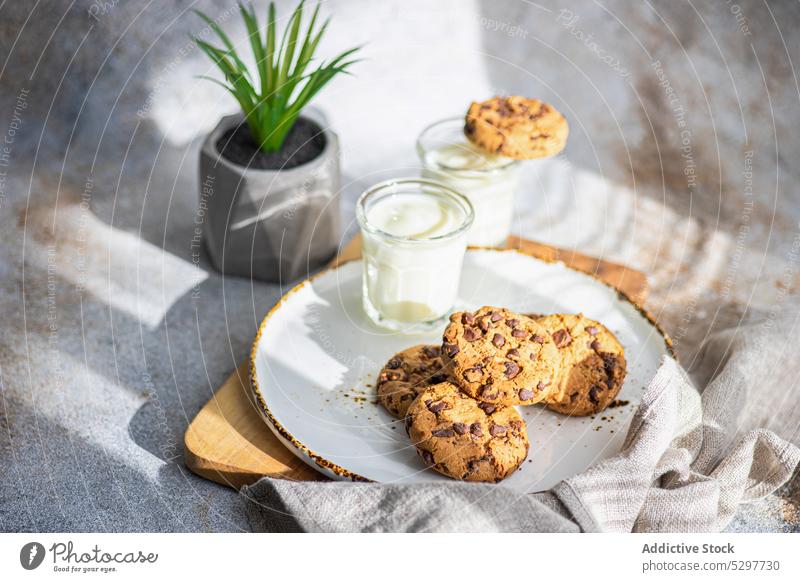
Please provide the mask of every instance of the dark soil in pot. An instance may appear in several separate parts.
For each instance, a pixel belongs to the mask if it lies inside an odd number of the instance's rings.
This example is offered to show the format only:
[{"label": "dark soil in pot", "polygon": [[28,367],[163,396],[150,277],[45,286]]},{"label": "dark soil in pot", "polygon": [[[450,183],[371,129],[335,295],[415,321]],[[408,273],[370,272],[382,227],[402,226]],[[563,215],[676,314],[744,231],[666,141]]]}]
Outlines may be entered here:
[{"label": "dark soil in pot", "polygon": [[300,117],[288,134],[280,151],[270,153],[262,151],[258,148],[246,123],[227,130],[217,142],[216,146],[221,155],[230,161],[241,166],[256,169],[271,170],[290,169],[312,161],[322,153],[326,145],[326,137],[320,125],[308,118]]}]

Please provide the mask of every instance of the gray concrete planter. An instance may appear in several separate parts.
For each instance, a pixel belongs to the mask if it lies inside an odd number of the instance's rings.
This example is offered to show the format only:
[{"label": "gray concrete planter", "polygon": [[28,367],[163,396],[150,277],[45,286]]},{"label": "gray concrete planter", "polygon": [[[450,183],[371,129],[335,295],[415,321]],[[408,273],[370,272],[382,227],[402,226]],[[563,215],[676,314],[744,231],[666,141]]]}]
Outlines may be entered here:
[{"label": "gray concrete planter", "polygon": [[[337,251],[340,233],[339,193],[340,183],[340,157],[338,139],[335,133],[325,128],[326,146],[319,156],[306,164],[287,170],[264,170],[247,168],[234,163],[221,156],[216,146],[218,140],[227,130],[241,122],[240,114],[224,117],[204,141],[200,156],[200,206],[205,244],[214,267],[224,274],[253,278],[266,281],[287,283],[303,277],[331,259]],[[319,122],[318,114],[308,116]]]}]

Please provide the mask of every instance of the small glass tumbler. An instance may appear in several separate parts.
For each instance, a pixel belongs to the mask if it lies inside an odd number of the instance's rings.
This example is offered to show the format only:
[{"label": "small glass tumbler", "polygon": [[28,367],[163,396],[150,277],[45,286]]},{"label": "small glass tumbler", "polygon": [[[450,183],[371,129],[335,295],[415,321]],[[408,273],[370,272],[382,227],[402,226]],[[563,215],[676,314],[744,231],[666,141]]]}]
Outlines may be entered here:
[{"label": "small glass tumbler", "polygon": [[471,143],[464,134],[464,117],[458,117],[441,120],[427,127],[420,135],[417,141],[417,151],[423,165],[422,176],[442,183],[467,197],[474,207],[475,219],[467,238],[468,245],[506,247],[513,219],[514,195],[519,183],[520,162],[511,158],[487,153]]},{"label": "small glass tumbler", "polygon": [[378,183],[363,193],[357,202],[356,215],[362,233],[363,277],[362,288],[363,306],[369,318],[381,327],[397,331],[419,331],[436,326],[449,312],[455,303],[466,245],[466,235],[473,222],[474,212],[468,199],[454,190],[436,182],[417,178],[403,178]]}]

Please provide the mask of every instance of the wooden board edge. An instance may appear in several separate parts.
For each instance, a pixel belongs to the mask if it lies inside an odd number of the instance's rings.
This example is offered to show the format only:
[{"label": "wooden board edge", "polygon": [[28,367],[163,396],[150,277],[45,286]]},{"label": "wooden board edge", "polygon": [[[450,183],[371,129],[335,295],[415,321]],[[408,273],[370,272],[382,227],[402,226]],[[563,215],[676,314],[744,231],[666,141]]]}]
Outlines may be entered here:
[{"label": "wooden board edge", "polygon": [[[247,436],[237,432],[237,436],[270,457],[273,466],[269,469],[262,467],[258,470],[248,470],[213,456],[206,440],[202,435],[212,433],[218,426],[219,418],[225,419],[225,427],[228,431],[235,430],[234,424],[227,419],[219,403],[222,399],[243,408],[252,406],[252,400],[244,384],[248,380],[246,363],[231,372],[226,380],[195,416],[184,433],[184,464],[192,472],[202,477],[224,485],[236,488],[253,483],[264,476],[295,480],[305,480],[324,479],[324,477],[296,456],[273,435],[265,423],[263,427],[267,432],[262,436],[270,441],[269,446],[281,452],[284,459],[271,456],[255,444],[250,442]],[[253,408],[244,412],[257,414]],[[249,446],[243,445],[243,450]]]}]

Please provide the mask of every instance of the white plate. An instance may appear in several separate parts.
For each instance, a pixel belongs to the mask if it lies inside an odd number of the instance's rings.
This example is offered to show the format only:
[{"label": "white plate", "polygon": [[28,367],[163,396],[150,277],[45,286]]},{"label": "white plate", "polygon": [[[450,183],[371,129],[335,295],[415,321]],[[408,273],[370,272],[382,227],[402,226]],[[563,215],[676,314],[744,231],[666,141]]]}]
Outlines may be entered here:
[{"label": "white plate", "polygon": [[[289,291],[262,322],[251,353],[251,382],[260,412],[272,430],[297,456],[332,478],[392,482],[438,481],[447,479],[423,465],[410,444],[401,421],[395,420],[375,402],[375,382],[379,369],[394,353],[417,343],[440,343],[442,329],[421,335],[404,335],[380,330],[368,321],[361,307],[361,261],[355,261],[327,271]],[[569,418],[537,406],[519,407],[527,423],[531,447],[527,461],[504,484],[519,492],[542,491],[619,451],[642,391],[656,372],[662,357],[670,353],[669,340],[645,315],[616,290],[593,277],[570,269],[561,263],[548,263],[516,251],[469,250],[465,258],[457,308],[501,305],[520,312],[580,312],[607,325],[624,345],[629,372],[618,398],[630,404],[606,410],[595,417]]]}]

